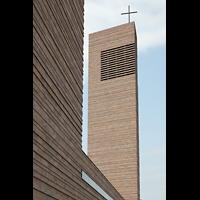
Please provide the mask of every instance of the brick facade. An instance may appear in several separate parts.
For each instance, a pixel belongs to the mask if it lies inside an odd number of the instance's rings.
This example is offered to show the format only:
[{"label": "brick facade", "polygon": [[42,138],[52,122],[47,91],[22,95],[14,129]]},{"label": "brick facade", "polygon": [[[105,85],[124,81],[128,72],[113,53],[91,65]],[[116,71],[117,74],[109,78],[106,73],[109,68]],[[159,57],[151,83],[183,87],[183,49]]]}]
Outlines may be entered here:
[{"label": "brick facade", "polygon": [[[119,192],[125,200],[139,200],[140,196],[139,171],[139,153],[138,118],[138,96],[137,73],[137,40],[135,27],[135,23],[132,22],[94,33],[89,35],[89,71],[88,94],[88,155],[94,163],[102,172]],[[101,81],[101,52],[115,48],[120,49],[119,47],[131,44],[135,44],[134,62],[135,72],[136,73]],[[119,75],[119,69],[117,69]],[[114,73],[111,70],[110,73]]]},{"label": "brick facade", "polygon": [[82,129],[83,75],[83,44],[84,0],[34,0],[33,3],[33,200],[53,200],[57,199],[62,200],[93,200],[95,199],[102,200],[106,199],[95,190],[82,179],[82,170],[91,178],[110,196],[116,200],[124,200],[113,186],[82,150]]}]

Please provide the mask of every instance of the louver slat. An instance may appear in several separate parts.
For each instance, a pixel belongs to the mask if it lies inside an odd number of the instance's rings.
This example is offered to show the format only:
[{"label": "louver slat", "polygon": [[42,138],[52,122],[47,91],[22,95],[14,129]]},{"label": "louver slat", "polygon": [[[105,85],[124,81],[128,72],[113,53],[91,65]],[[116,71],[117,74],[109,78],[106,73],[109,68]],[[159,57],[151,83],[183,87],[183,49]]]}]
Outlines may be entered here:
[{"label": "louver slat", "polygon": [[135,74],[135,54],[135,43],[131,43],[133,44],[130,44],[115,48],[102,51],[101,52],[101,81],[123,76],[133,74]]}]

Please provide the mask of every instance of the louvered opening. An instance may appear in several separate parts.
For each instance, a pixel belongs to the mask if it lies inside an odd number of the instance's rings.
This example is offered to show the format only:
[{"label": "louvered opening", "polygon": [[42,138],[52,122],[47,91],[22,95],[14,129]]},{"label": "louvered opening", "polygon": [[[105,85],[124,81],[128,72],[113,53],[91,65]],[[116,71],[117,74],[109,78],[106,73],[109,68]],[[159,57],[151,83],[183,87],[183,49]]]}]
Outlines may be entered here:
[{"label": "louvered opening", "polygon": [[135,74],[136,50],[135,52],[135,43],[133,43],[131,44],[122,46],[115,48],[110,49],[102,51],[101,52],[101,81],[123,76],[133,74]]}]

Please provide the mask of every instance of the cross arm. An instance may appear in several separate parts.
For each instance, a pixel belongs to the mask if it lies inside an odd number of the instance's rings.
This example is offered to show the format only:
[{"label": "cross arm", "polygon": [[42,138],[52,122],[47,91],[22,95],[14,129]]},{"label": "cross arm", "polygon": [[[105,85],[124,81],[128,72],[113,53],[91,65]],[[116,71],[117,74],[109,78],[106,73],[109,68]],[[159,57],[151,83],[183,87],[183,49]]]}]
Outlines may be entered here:
[{"label": "cross arm", "polygon": [[122,15],[126,14],[137,13],[137,11],[133,12],[123,13],[120,14]]}]

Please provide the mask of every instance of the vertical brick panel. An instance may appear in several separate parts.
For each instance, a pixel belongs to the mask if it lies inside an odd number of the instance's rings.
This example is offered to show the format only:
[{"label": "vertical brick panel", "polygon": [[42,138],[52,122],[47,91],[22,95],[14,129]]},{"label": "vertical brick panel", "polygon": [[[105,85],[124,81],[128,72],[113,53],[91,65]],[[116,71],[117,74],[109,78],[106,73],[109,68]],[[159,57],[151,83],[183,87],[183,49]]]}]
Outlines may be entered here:
[{"label": "vertical brick panel", "polygon": [[[138,103],[137,70],[137,41],[136,36],[135,23],[131,22],[123,25],[97,32],[89,35],[89,75],[88,98],[88,156],[118,191],[122,195],[125,200],[139,200],[139,152],[138,129]],[[135,63],[135,72],[136,73],[101,81],[101,51],[109,51],[109,49],[118,48],[122,46],[131,44],[134,43],[136,48]]]}]

